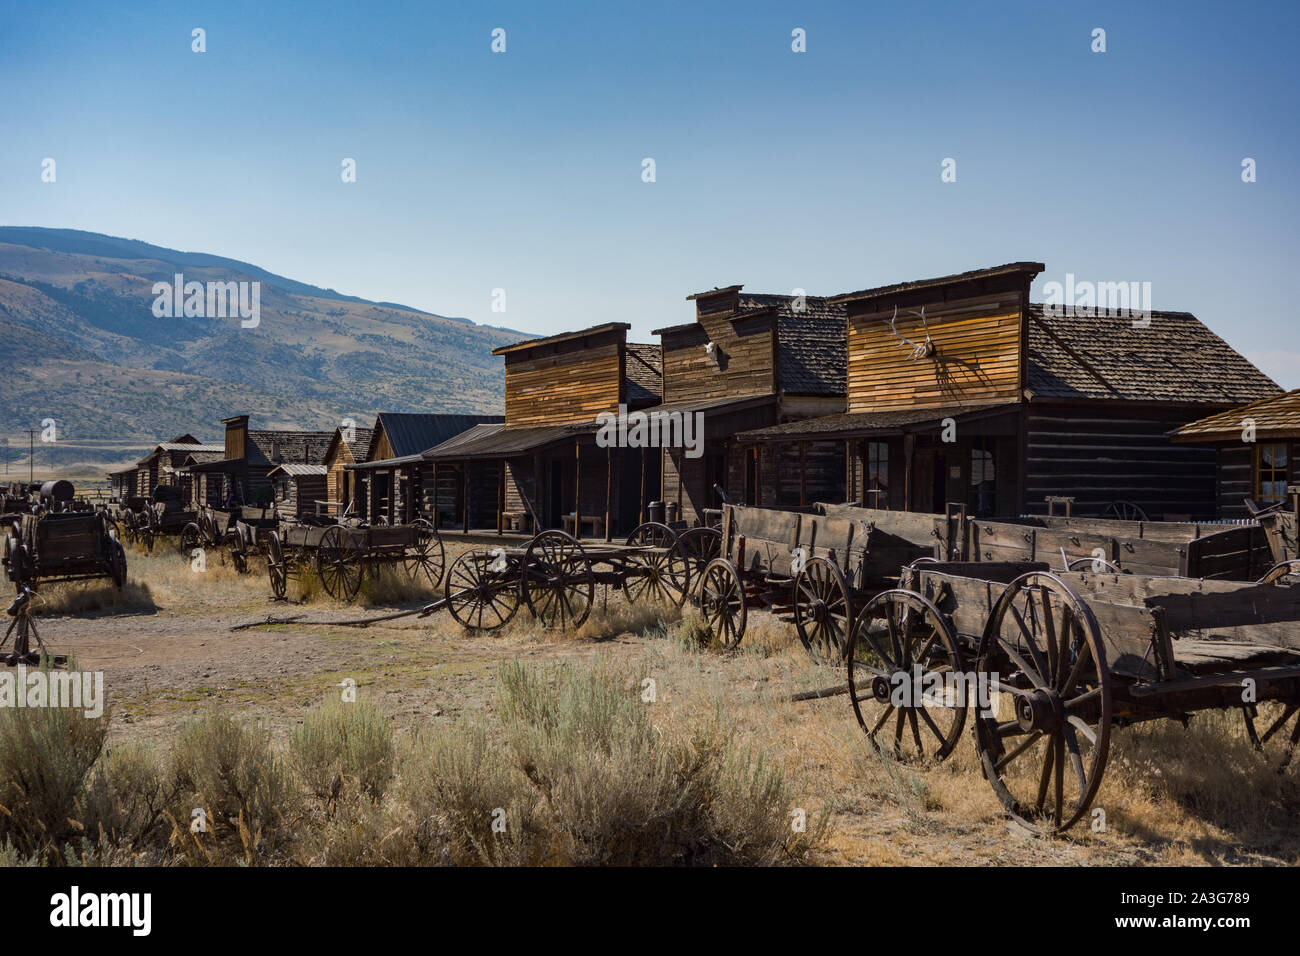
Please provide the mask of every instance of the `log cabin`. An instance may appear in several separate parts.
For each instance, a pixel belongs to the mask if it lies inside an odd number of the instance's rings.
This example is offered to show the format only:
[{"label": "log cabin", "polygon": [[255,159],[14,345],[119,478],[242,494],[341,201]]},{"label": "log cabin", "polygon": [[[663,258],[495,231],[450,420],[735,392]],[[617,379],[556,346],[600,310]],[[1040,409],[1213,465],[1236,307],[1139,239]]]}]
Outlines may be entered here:
[{"label": "log cabin", "polygon": [[844,466],[834,498],[885,508],[941,513],[951,504],[983,517],[1046,514],[1057,508],[1081,515],[1105,514],[1174,519],[1209,519],[1216,513],[1214,452],[1170,441],[1169,431],[1213,412],[1278,393],[1278,386],[1188,312],[1151,312],[1147,322],[1127,313],[1072,314],[1071,310],[1031,304],[1028,290],[1042,263],[1020,262],[956,275],[883,286],[834,298],[846,310],[847,406],[842,414],[751,430],[737,437],[759,464],[759,481],[745,483],[750,504],[803,506],[817,500],[809,485],[826,485],[830,476],[799,475],[797,490],[773,480],[761,463],[801,446],[833,440],[844,443]]},{"label": "log cabin", "polygon": [[144,497],[149,497],[158,485],[173,485],[181,487],[185,495],[184,500],[189,500],[192,474],[184,468],[188,460],[199,462],[219,460],[224,456],[224,445],[203,443],[189,433],[156,445],[136,466],[135,494]]},{"label": "log cabin", "polygon": [[278,464],[322,464],[333,437],[334,431],[266,430],[249,429],[249,415],[239,415],[221,420],[226,429],[221,459],[188,465],[185,470],[193,477],[193,503],[223,507],[231,497],[237,504],[269,504],[273,496],[269,473]]},{"label": "log cabin", "polygon": [[703,414],[704,454],[693,458],[680,448],[661,449],[662,491],[669,515],[692,525],[708,520],[707,512],[721,507],[713,486],[718,485],[731,499],[759,500],[758,486],[769,488],[768,503],[785,503],[797,489],[810,500],[837,498],[841,492],[836,477],[844,469],[844,447],[841,441],[806,441],[798,445],[770,444],[763,456],[735,441],[736,432],[821,417],[845,411],[845,313],[843,305],[827,298],[745,293],[741,284],[688,295],[697,312],[692,322],[656,330],[662,344],[663,408]]},{"label": "log cabin", "polygon": [[1171,438],[1175,443],[1211,446],[1215,454],[1215,498],[1218,516],[1225,519],[1249,518],[1255,508],[1267,508],[1286,501],[1288,486],[1300,485],[1300,389],[1296,389],[1181,425],[1172,431]]},{"label": "log cabin", "polygon": [[284,516],[298,519],[317,514],[317,502],[323,500],[326,492],[328,470],[324,464],[308,464],[282,463],[272,468],[267,475],[274,492],[273,503],[278,513]]},{"label": "log cabin", "polygon": [[433,492],[432,471],[423,453],[477,425],[503,422],[502,415],[423,413],[382,413],[377,416],[362,459],[343,466],[344,473],[351,473],[357,514],[368,520],[383,520],[393,524],[408,523],[422,517],[431,517]]},{"label": "log cabin", "polygon": [[337,516],[350,511],[356,513],[358,493],[356,472],[346,470],[347,465],[365,461],[373,432],[373,428],[341,427],[336,430],[324,457],[327,475],[324,512]]},{"label": "log cabin", "polygon": [[658,476],[651,449],[602,446],[597,440],[602,412],[617,416],[620,409],[640,411],[659,404],[661,388],[658,345],[626,342],[629,324],[612,322],[581,330],[525,341],[493,350],[504,361],[505,413],[502,423],[483,424],[426,452],[433,490],[433,513],[440,528],[531,532],[559,527],[586,536],[605,537],[628,533],[644,518],[646,502],[658,496]]}]

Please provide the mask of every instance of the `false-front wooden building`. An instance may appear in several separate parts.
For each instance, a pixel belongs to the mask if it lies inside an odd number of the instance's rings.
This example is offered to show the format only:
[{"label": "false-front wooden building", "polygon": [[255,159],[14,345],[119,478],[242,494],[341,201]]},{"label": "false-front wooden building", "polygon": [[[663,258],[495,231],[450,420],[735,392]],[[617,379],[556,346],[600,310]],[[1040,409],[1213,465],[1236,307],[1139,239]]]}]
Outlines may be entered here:
[{"label": "false-front wooden building", "polygon": [[1286,500],[1288,486],[1300,484],[1300,388],[1185,424],[1171,432],[1176,443],[1190,443],[1213,447],[1216,455],[1216,500],[1220,517],[1231,519],[1249,517],[1250,509],[1246,503],[1247,498],[1258,508],[1266,508]]},{"label": "false-front wooden building", "polygon": [[659,404],[659,347],[626,342],[626,323],[610,323],[583,330],[521,342],[493,350],[504,358],[505,414],[503,422],[481,425],[423,454],[431,467],[439,527],[529,531],[561,527],[581,534],[608,537],[629,531],[642,519],[645,503],[659,496],[655,449],[607,446],[597,441],[600,413],[638,412]]},{"label": "false-front wooden building", "polygon": [[761,454],[757,445],[746,447],[735,441],[736,432],[844,412],[845,404],[845,314],[843,306],[825,298],[745,293],[739,284],[688,296],[697,311],[692,322],[656,330],[661,339],[664,408],[702,416],[704,436],[703,454],[696,456],[681,448],[662,449],[662,496],[689,525],[703,521],[705,510],[721,507],[713,486],[720,486],[730,498],[755,502],[761,498],[760,487],[768,489],[767,504],[786,503],[801,495],[815,500],[839,497],[844,461],[844,444],[835,440],[768,444]]},{"label": "false-front wooden building", "polygon": [[249,428],[249,415],[240,415],[224,419],[225,435],[222,458],[213,461],[192,463],[185,469],[193,478],[193,500],[198,504],[224,505],[231,500],[240,504],[269,504],[274,497],[269,474],[279,464],[322,465],[334,435],[333,431],[253,430]]},{"label": "false-front wooden building", "polygon": [[380,413],[372,429],[363,460],[343,467],[344,474],[351,474],[357,513],[364,518],[386,520],[391,523],[408,523],[420,517],[433,517],[433,471],[422,454],[477,425],[500,423],[504,419],[501,415],[421,413]]},{"label": "false-front wooden building", "polygon": [[[1189,313],[1068,314],[1066,309],[1030,305],[1028,288],[1043,264],[1023,262],[956,275],[865,290],[833,299],[846,310],[847,408],[842,414],[750,431],[737,437],[760,462],[829,440],[842,442],[847,456],[835,497],[887,508],[940,513],[951,503],[983,516],[1048,512],[1051,498],[1069,498],[1075,514],[1101,514],[1111,507],[1155,517],[1209,519],[1215,512],[1215,465],[1212,451],[1170,441],[1168,432],[1205,414],[1278,393],[1278,386]],[[745,486],[749,502],[766,505],[812,503],[808,475],[798,489],[764,480]]]}]

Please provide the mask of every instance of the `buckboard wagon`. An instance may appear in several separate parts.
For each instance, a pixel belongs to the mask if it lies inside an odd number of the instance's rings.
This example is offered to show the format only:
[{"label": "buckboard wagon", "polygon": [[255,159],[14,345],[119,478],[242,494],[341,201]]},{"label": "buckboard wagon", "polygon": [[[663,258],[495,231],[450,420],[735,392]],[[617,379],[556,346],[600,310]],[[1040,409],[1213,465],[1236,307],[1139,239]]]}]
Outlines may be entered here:
[{"label": "buckboard wagon", "polygon": [[126,575],[126,556],[106,513],[102,512],[77,512],[22,515],[7,537],[3,560],[7,574],[21,595],[24,588],[42,582],[80,581],[106,577],[119,589],[124,586]]},{"label": "buckboard wagon", "polygon": [[381,566],[401,565],[413,581],[422,578],[435,588],[441,583],[445,566],[445,551],[440,537],[431,523],[421,519],[410,524],[387,526],[370,526],[286,524],[277,531],[264,531],[268,573],[273,593],[278,599],[285,596],[289,579],[313,570],[327,594],[336,599],[350,601],[355,598],[366,575],[374,573]]},{"label": "buckboard wagon", "polygon": [[[901,758],[941,761],[952,752],[968,719],[984,773],[1007,811],[1032,831],[1061,832],[1085,816],[1097,792],[1108,757],[1111,728],[1154,719],[1186,720],[1193,712],[1212,709],[1240,709],[1249,740],[1262,750],[1275,740],[1282,750],[1280,768],[1288,766],[1300,737],[1300,586],[1285,582],[1244,583],[1130,574],[1048,571],[1046,565],[1007,562],[935,563],[916,564],[905,571],[901,587],[876,594],[857,614],[846,651],[847,688],[857,720],[871,739]],[[1260,732],[1258,706],[1273,701],[1278,711]],[[943,693],[896,694],[902,688],[943,688]],[[983,687],[991,699],[950,691]]]},{"label": "buckboard wagon", "polygon": [[472,549],[460,555],[448,570],[443,605],[462,626],[481,631],[495,630],[510,622],[522,604],[546,629],[578,628],[585,622],[595,602],[597,588],[621,591],[631,604],[649,600],[681,607],[691,590],[693,552],[677,532],[662,523],[650,522],[638,526],[622,544],[583,544],[563,530],[546,530],[533,537],[525,547]]},{"label": "buckboard wagon", "polygon": [[267,532],[279,530],[281,519],[274,507],[264,508],[249,506],[236,506],[232,511],[224,511],[209,506],[202,509],[196,520],[187,524],[181,532],[179,543],[180,554],[188,556],[197,548],[222,548],[239,574],[249,571],[249,558],[254,552],[265,554],[267,547]]}]

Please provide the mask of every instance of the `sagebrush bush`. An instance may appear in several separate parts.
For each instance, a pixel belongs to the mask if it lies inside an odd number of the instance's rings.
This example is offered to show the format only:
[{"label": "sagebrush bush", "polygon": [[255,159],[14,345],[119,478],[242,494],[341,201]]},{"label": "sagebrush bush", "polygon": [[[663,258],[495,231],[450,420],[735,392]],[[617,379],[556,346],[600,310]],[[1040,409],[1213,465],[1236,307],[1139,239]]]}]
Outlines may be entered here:
[{"label": "sagebrush bush", "polygon": [[347,703],[333,696],[327,702],[312,709],[301,724],[292,731],[290,749],[296,769],[310,792],[330,809],[335,805],[346,787],[353,786],[373,802],[381,800],[394,772],[394,735],[389,720],[373,703],[366,701]]},{"label": "sagebrush bush", "polygon": [[[257,724],[241,722],[218,710],[185,724],[178,736],[172,753],[172,775],[183,796],[192,799],[193,807],[205,810],[209,840],[189,830],[190,812],[174,822],[185,846],[198,846],[206,858],[216,848],[225,851],[231,843],[241,846],[246,863],[260,860],[282,848],[291,839],[298,794],[283,759],[272,751],[268,733]],[[190,842],[184,839],[185,833],[196,838]]]},{"label": "sagebrush bush", "polygon": [[42,854],[80,832],[74,821],[91,770],[102,753],[108,726],[107,715],[88,719],[82,709],[67,707],[0,707],[0,844],[9,843],[22,855]]}]

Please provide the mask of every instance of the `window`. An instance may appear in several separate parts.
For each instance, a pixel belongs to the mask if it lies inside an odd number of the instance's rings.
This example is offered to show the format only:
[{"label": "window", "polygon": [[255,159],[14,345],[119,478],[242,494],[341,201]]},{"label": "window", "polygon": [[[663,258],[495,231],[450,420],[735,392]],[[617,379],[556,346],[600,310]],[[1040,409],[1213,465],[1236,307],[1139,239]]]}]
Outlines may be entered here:
[{"label": "window", "polygon": [[[976,445],[971,448],[970,477],[970,493],[968,497],[968,506],[972,508],[975,514],[981,516],[990,516],[996,511],[996,471],[993,450],[989,447],[984,447],[985,442],[978,439]],[[986,443],[991,446],[991,440]]]},{"label": "window", "polygon": [[889,509],[889,496],[888,492],[889,480],[889,447],[887,442],[868,441],[866,453],[866,469],[864,489],[864,506],[885,509]]},{"label": "window", "polygon": [[1261,444],[1257,450],[1257,498],[1262,503],[1270,503],[1283,500],[1286,493],[1288,466],[1288,449],[1286,444]]}]

